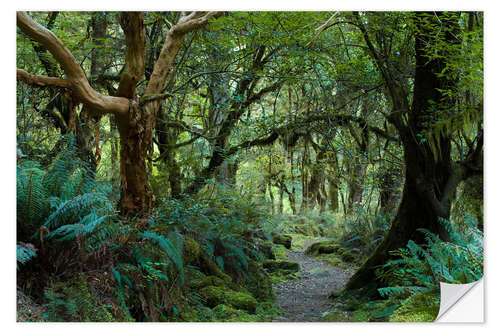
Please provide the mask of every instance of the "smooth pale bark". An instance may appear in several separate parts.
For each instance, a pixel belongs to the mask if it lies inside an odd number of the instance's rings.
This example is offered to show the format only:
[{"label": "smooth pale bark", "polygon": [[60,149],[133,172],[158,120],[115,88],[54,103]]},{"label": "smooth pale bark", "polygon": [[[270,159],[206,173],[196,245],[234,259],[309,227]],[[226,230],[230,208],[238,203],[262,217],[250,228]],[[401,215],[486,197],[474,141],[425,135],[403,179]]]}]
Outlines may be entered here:
[{"label": "smooth pale bark", "polygon": [[[17,25],[23,33],[40,43],[48,50],[60,65],[66,75],[65,79],[34,76],[20,70],[17,73],[18,78],[33,85],[44,85],[48,84],[66,88],[74,105],[80,103],[95,116],[99,117],[106,114],[115,114],[120,136],[120,161],[121,191],[120,210],[123,215],[134,215],[148,211],[152,206],[153,199],[147,179],[146,158],[152,151],[152,138],[158,110],[162,103],[161,98],[141,104],[135,99],[137,82],[143,77],[145,65],[145,32],[141,13],[131,12],[121,14],[120,23],[125,34],[126,46],[126,64],[120,80],[117,96],[108,96],[101,94],[92,88],[82,68],[75,58],[58,37],[49,30],[37,23],[25,12],[17,12]],[[222,12],[193,12],[189,14],[182,13],[180,19],[169,31],[146,88],[146,95],[162,93],[165,82],[186,34],[203,26],[212,18],[222,15]]]}]

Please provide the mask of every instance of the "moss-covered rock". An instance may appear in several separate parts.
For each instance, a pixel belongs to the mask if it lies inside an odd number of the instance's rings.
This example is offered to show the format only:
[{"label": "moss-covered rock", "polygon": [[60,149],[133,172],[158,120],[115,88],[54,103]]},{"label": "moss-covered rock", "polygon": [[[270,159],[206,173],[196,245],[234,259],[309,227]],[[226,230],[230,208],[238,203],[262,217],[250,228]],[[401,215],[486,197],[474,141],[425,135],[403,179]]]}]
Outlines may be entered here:
[{"label": "moss-covered rock", "polygon": [[258,243],[257,246],[258,249],[266,259],[276,259],[276,256],[274,251],[273,250],[273,243],[267,240],[263,240]]},{"label": "moss-covered rock", "polygon": [[221,279],[226,283],[230,283],[232,281],[232,277],[223,272],[215,262],[209,258],[207,254],[203,250],[199,244],[192,238],[186,236],[184,243],[184,261],[186,265],[196,266],[206,275],[211,276],[215,276]]},{"label": "moss-covered rock", "polygon": [[229,306],[223,304],[216,306],[213,310],[216,317],[217,321],[232,322],[253,322],[260,321],[260,316],[249,314],[244,311],[235,309]]},{"label": "moss-covered rock", "polygon": [[439,298],[421,293],[416,293],[403,301],[400,307],[394,311],[389,320],[392,322],[431,322],[435,320],[439,312]]},{"label": "moss-covered rock", "polygon": [[248,266],[248,274],[249,280],[247,284],[247,288],[255,298],[261,302],[268,301],[274,301],[275,295],[273,291],[273,287],[271,279],[269,275],[257,262],[250,260]]},{"label": "moss-covered rock", "polygon": [[206,304],[211,307],[214,307],[219,304],[224,304],[226,301],[225,296],[225,292],[223,288],[214,286],[207,286],[199,291],[200,296],[204,299],[205,304]]},{"label": "moss-covered rock", "polygon": [[313,255],[324,254],[337,253],[342,248],[334,241],[321,241],[323,242],[318,242],[314,243],[307,248],[305,252],[306,254]]},{"label": "moss-covered rock", "polygon": [[230,305],[235,308],[245,310],[251,313],[255,313],[258,303],[256,299],[247,293],[234,291],[229,289],[225,289],[221,287],[212,286],[208,286],[200,290],[199,292],[202,297],[207,305],[211,307],[215,307],[220,304]]},{"label": "moss-covered rock", "polygon": [[213,308],[213,312],[217,319],[226,321],[229,319],[242,315],[243,311],[232,308],[232,307],[225,304],[220,304]]},{"label": "moss-covered rock", "polygon": [[246,310],[246,311],[251,313],[255,313],[258,303],[256,299],[254,297],[247,293],[239,292],[227,292],[226,295],[228,304],[229,304],[236,308]]},{"label": "moss-covered rock", "polygon": [[341,257],[344,262],[352,263],[353,262],[356,260],[356,256],[350,251],[346,249],[344,249],[340,251],[340,253]]},{"label": "moss-covered rock", "polygon": [[286,258],[287,250],[284,246],[280,244],[275,244],[272,249],[274,256],[274,258],[267,258],[270,259],[284,259]]},{"label": "moss-covered rock", "polygon": [[226,282],[222,279],[216,276],[207,276],[200,272],[196,272],[198,273],[190,274],[189,286],[193,289],[197,289],[195,290],[201,289],[208,286],[224,286]]},{"label": "moss-covered rock", "polygon": [[275,233],[273,234],[272,235],[273,239],[273,243],[278,244],[280,244],[284,246],[288,249],[290,249],[292,244],[292,237],[289,235],[284,235]]},{"label": "moss-covered rock", "polygon": [[279,270],[287,270],[292,272],[296,272],[300,271],[300,266],[298,263],[284,260],[267,260],[262,263],[262,266],[269,272],[275,272]]},{"label": "moss-covered rock", "polygon": [[183,258],[186,265],[190,265],[198,263],[202,250],[200,246],[194,239],[189,237],[185,237],[184,244]]}]

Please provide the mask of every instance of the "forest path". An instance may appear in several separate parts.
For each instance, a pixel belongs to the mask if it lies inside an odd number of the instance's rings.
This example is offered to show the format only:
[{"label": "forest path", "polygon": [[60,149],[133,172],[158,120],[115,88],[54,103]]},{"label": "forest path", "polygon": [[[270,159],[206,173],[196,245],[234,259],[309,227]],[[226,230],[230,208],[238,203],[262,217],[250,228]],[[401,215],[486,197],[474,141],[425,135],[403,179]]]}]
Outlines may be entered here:
[{"label": "forest path", "polygon": [[326,238],[318,238],[307,242],[302,250],[298,252],[289,251],[286,256],[287,260],[296,262],[300,264],[302,274],[301,278],[280,283],[275,285],[274,289],[279,304],[285,312],[284,316],[280,316],[273,319],[274,322],[311,322],[320,321],[321,314],[329,309],[332,304],[328,297],[332,292],[341,290],[354,271],[347,269],[331,265],[325,262],[311,258],[305,255],[305,251],[311,244],[328,239]]}]

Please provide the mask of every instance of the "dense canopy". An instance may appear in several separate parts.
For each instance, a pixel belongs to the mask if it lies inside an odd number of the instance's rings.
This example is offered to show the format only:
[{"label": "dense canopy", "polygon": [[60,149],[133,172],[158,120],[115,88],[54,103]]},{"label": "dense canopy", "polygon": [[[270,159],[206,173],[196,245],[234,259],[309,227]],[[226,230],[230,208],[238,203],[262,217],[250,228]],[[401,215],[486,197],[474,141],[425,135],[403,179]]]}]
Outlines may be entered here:
[{"label": "dense canopy", "polygon": [[[439,282],[460,283],[475,281],[482,276],[483,186],[483,12],[329,12],[17,12],[17,255],[18,321],[433,321],[439,308]],[[310,313],[288,300],[309,293],[302,303],[315,310]],[[298,281],[310,286],[303,291]]]}]

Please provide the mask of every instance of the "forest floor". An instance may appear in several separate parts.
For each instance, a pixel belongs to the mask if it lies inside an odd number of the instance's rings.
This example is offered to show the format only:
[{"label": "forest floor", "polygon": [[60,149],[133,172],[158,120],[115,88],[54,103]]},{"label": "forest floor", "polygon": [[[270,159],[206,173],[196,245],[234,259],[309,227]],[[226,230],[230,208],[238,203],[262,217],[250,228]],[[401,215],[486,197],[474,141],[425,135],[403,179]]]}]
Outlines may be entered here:
[{"label": "forest floor", "polygon": [[305,255],[305,251],[311,244],[328,239],[326,238],[318,238],[307,241],[302,250],[297,252],[293,251],[288,251],[286,256],[287,260],[299,263],[302,274],[300,278],[279,283],[274,286],[274,290],[279,304],[286,313],[282,316],[277,317],[272,321],[279,322],[310,322],[321,321],[321,315],[332,307],[332,300],[328,298],[332,292],[341,290],[349,278],[354,272],[354,270],[331,265],[323,261],[314,259]]}]

